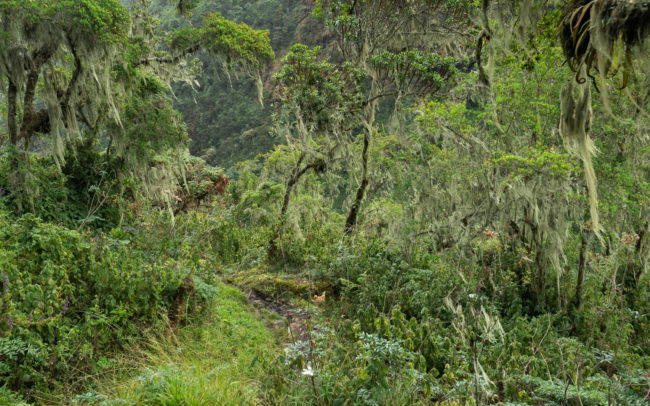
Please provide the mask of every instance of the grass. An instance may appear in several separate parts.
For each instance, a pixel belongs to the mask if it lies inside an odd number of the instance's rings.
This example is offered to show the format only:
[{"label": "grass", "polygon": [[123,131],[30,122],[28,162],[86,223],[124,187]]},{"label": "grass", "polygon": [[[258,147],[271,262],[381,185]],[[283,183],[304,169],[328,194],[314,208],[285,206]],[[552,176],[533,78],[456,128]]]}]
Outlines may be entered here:
[{"label": "grass", "polygon": [[97,383],[94,391],[77,397],[77,404],[111,405],[116,404],[143,405],[250,405],[259,404],[260,388],[258,378],[263,375],[260,359],[277,351],[280,343],[270,329],[266,327],[261,317],[254,314],[244,295],[237,289],[220,284],[214,301],[200,321],[180,329],[177,333],[161,339],[152,339],[147,347],[135,350],[130,357],[126,356],[117,362],[121,366],[115,368]]}]

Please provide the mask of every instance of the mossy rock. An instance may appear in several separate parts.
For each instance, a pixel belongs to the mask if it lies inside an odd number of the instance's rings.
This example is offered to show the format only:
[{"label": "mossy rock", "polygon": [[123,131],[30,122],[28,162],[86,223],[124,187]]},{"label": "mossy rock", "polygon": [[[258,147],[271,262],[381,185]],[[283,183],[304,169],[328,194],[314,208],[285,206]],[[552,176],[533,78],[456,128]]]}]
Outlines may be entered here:
[{"label": "mossy rock", "polygon": [[248,270],[237,273],[228,278],[229,282],[243,289],[252,289],[260,295],[265,298],[307,297],[311,294],[321,293],[331,289],[330,283],[323,281],[311,281],[301,276],[276,274],[269,273],[266,269],[254,267]]}]

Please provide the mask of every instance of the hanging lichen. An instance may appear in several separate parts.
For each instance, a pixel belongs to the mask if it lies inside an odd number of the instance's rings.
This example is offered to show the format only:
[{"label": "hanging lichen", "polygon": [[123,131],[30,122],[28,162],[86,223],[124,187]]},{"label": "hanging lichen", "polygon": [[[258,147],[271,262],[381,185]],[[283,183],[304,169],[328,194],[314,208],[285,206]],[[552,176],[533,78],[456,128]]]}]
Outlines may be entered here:
[{"label": "hanging lichen", "polygon": [[120,45],[124,43],[129,22],[128,10],[116,0],[82,0],[74,2],[60,0],[44,1],[29,1],[0,2],[0,74],[7,82],[7,116],[9,141],[12,148],[23,151],[14,155],[12,171],[17,172],[9,177],[18,181],[10,186],[15,190],[25,190],[19,195],[32,196],[29,200],[37,197],[37,190],[30,190],[29,175],[26,163],[32,143],[42,135],[51,135],[52,156],[59,166],[64,160],[64,146],[69,139],[80,134],[77,114],[83,111],[87,117],[111,104],[113,90],[111,77],[112,57]]},{"label": "hanging lichen", "polygon": [[606,111],[610,111],[608,96],[608,85],[606,79],[609,74],[615,75],[622,71],[622,87],[626,87],[634,74],[633,49],[642,44],[650,32],[650,3],[646,1],[632,0],[627,1],[609,0],[574,0],[565,9],[560,30],[561,44],[570,67],[576,74],[576,84],[572,81],[566,84],[561,95],[561,105],[562,115],[560,125],[560,132],[569,150],[577,153],[583,161],[589,195],[592,230],[598,235],[600,229],[598,217],[596,177],[591,159],[594,152],[594,146],[589,135],[592,113],[590,85],[585,83],[585,76],[591,77],[595,85],[595,79],[591,73],[592,69],[596,70],[600,78],[601,97]]},{"label": "hanging lichen", "polygon": [[[624,88],[634,82],[635,88],[643,93],[648,89],[647,75],[650,69],[645,40],[650,33],[650,3],[646,0],[573,0],[562,5],[558,1],[542,2],[523,0],[519,1],[484,1],[480,18],[485,32],[491,32],[489,44],[478,44],[487,46],[489,50],[522,62],[523,66],[532,69],[539,58],[540,46],[542,40],[554,41],[558,37],[568,66],[576,74],[566,84],[560,93],[560,109],[559,132],[567,149],[582,159],[589,199],[590,217],[590,227],[598,236],[601,230],[598,208],[598,193],[596,173],[592,161],[596,149],[589,133],[593,116],[592,84],[600,96],[602,109],[612,115],[609,98],[613,86]],[[638,108],[637,123],[648,120],[647,106],[635,102]],[[480,75],[491,79],[493,72],[490,68],[493,61],[491,56],[480,70]],[[490,26],[490,18],[496,19],[500,24]],[[499,119],[496,115],[494,120],[499,128]]]},{"label": "hanging lichen", "polygon": [[590,137],[590,131],[593,113],[590,87],[588,83],[577,84],[571,79],[563,88],[561,94],[561,118],[559,128],[567,150],[575,153],[582,158],[589,198],[592,231],[598,236],[602,228],[599,223],[597,181],[591,157],[595,152],[595,147]]}]

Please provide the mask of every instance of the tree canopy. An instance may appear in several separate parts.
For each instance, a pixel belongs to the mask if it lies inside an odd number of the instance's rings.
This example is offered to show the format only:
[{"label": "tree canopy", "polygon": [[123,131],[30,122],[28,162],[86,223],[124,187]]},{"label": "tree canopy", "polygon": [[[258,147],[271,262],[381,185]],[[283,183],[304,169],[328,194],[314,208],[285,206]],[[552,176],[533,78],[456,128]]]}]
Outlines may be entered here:
[{"label": "tree canopy", "polygon": [[[161,198],[168,201],[160,192],[171,188],[167,183],[183,170],[168,159],[154,158],[161,153],[186,145],[187,138],[183,124],[172,110],[169,94],[170,81],[183,80],[193,83],[200,68],[191,58],[197,51],[203,50],[223,61],[226,71],[242,69],[258,78],[265,64],[274,58],[267,32],[254,30],[244,24],[235,24],[214,13],[206,16],[199,28],[190,27],[167,34],[157,32],[157,23],[149,14],[149,1],[134,2],[130,11],[118,1],[107,0],[85,1],[19,1],[3,2],[0,9],[3,44],[0,65],[0,73],[6,82],[7,122],[10,145],[29,152],[36,135],[49,136],[54,158],[62,164],[67,144],[75,138],[88,138],[90,143],[99,142],[102,134],[110,139],[107,152],[116,154],[126,166],[123,170],[136,176],[141,184],[160,183],[156,188]],[[25,181],[24,159],[17,156],[14,167],[16,188],[29,190]],[[152,178],[148,173],[153,158],[162,173]],[[138,124],[136,116],[144,119]],[[160,131],[161,126],[169,131]]]}]

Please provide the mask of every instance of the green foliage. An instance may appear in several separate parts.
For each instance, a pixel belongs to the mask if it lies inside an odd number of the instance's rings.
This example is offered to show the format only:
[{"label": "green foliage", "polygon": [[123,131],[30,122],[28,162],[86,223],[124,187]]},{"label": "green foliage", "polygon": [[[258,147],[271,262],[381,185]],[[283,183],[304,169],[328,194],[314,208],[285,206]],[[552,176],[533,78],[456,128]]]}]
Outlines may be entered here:
[{"label": "green foliage", "polygon": [[336,136],[343,130],[355,125],[358,120],[354,115],[362,108],[363,96],[363,85],[366,75],[349,63],[338,66],[327,61],[319,61],[320,47],[310,48],[301,44],[292,45],[290,52],[282,60],[282,68],[274,77],[280,86],[279,91],[283,108],[296,119],[303,122],[308,129],[317,134],[324,133],[331,136]]},{"label": "green foliage", "polygon": [[[48,41],[53,45],[59,40],[58,36],[39,37],[39,30],[30,30],[29,27],[41,25],[40,29],[44,29],[44,25],[55,27],[76,39],[80,39],[84,36],[90,36],[92,40],[102,43],[121,42],[125,37],[129,18],[127,9],[117,0],[83,0],[79,1],[59,0],[37,0],[33,1],[13,0],[3,2],[0,6],[0,13],[4,16],[3,21],[8,15],[14,20],[14,24],[25,24],[23,35],[30,39],[41,43],[46,50]],[[12,41],[16,39],[9,36],[4,41]]]},{"label": "green foliage", "polygon": [[0,403],[8,405],[19,406],[25,406],[29,404],[22,402],[20,396],[10,391],[3,387],[0,387]]},{"label": "green foliage", "polygon": [[255,31],[245,24],[236,24],[225,19],[218,13],[214,13],[207,16],[204,20],[201,30],[203,45],[210,51],[218,55],[225,55],[228,63],[232,61],[239,61],[254,68],[259,68],[262,63],[273,60],[275,57],[273,50],[271,49],[268,31]]},{"label": "green foliage", "polygon": [[[191,140],[190,149],[193,154],[203,157],[209,164],[227,168],[234,167],[237,162],[253,158],[257,155],[271,150],[278,140],[269,134],[270,118],[273,111],[271,75],[262,75],[265,92],[264,106],[249,102],[259,95],[257,79],[239,75],[237,71],[227,73],[223,71],[223,60],[217,60],[205,52],[198,55],[204,70],[198,77],[199,87],[192,88],[183,83],[172,84],[176,96],[175,107],[183,113]],[[155,0],[151,6],[161,21],[161,26],[164,30],[181,32],[187,30],[195,33],[197,42],[199,33],[187,27],[189,21],[193,27],[201,27],[203,16],[218,12],[225,18],[239,25],[245,23],[251,27],[269,32],[270,43],[278,57],[285,54],[292,43],[303,42],[315,45],[323,36],[316,22],[308,18],[310,6],[293,0],[258,0],[242,2],[235,0],[201,1],[186,18],[181,17],[169,6],[169,2]],[[260,60],[263,65],[267,62]],[[236,62],[233,67],[238,67]]]},{"label": "green foliage", "polygon": [[512,183],[528,179],[534,176],[563,177],[569,177],[577,171],[576,164],[571,158],[569,154],[557,151],[553,148],[546,150],[543,146],[540,148],[527,148],[520,152],[522,155],[513,155],[505,154],[497,157],[490,164],[499,166],[505,169],[509,172],[509,178],[503,182]]},{"label": "green foliage", "polygon": [[[327,13],[333,15],[344,17],[348,17],[358,11],[354,7],[375,7],[382,10],[382,12],[390,13],[399,12],[413,13],[418,10],[419,4],[411,4],[407,1],[393,0],[382,0],[378,1],[362,0],[359,4],[350,0],[316,0],[316,6],[314,10],[314,16],[321,17]],[[479,6],[476,1],[460,0],[446,0],[442,1],[432,0],[425,0],[420,2],[423,5],[429,7],[433,5],[436,8],[440,7],[442,2],[443,6],[457,12],[468,12],[475,9]]]},{"label": "green foliage", "polygon": [[253,69],[259,69],[262,64],[275,58],[267,31],[257,31],[244,24],[237,24],[222,17],[220,13],[212,13],[204,17],[201,28],[186,27],[180,30],[175,31],[168,40],[168,45],[173,52],[182,53],[193,52],[201,47],[217,56],[224,58],[229,68],[234,62]]},{"label": "green foliage", "polygon": [[[326,265],[327,273],[319,273],[336,282],[335,291],[339,291],[344,304],[331,303],[322,314],[316,311],[314,325],[310,330],[310,343],[298,341],[274,364],[269,364],[268,396],[279,403],[332,403],[348,401],[354,404],[427,404],[430,400],[473,404],[477,402],[519,402],[523,404],[562,404],[564,400],[594,405],[606,404],[608,400],[632,404],[642,404],[647,387],[639,382],[646,379],[642,371],[648,361],[647,356],[614,359],[612,352],[603,352],[562,331],[563,315],[538,317],[502,316],[513,304],[507,297],[491,296],[487,286],[495,275],[482,277],[470,264],[457,265],[453,255],[440,256],[423,269],[415,269],[402,260],[397,252],[389,254],[381,247],[357,247],[352,250],[354,255],[339,252],[340,262]],[[623,372],[622,362],[629,362],[630,375]],[[390,383],[390,392],[386,392],[386,378]],[[591,302],[585,309],[598,305]]]},{"label": "green foliage", "polygon": [[380,75],[385,75],[390,77],[397,82],[403,87],[407,89],[412,87],[416,89],[424,95],[431,93],[435,93],[450,82],[457,72],[455,66],[456,60],[451,57],[443,57],[437,54],[429,53],[425,53],[421,51],[406,51],[398,53],[386,52],[380,54],[371,56],[369,61],[371,66],[375,69],[379,71]]},{"label": "green foliage", "polygon": [[145,163],[152,161],[154,156],[163,151],[184,145],[187,140],[187,135],[179,113],[172,109],[170,101],[161,92],[164,88],[153,78],[145,78],[137,95],[132,96],[125,107],[122,115],[125,125],[114,131],[123,131],[126,135],[125,145],[119,145],[119,151],[124,155],[132,156],[138,161]]},{"label": "green foliage", "polygon": [[142,405],[179,404],[200,406],[206,404],[254,404],[259,394],[258,376],[262,371],[262,360],[277,349],[274,338],[263,322],[251,314],[244,295],[236,289],[219,284],[211,290],[212,297],[204,316],[195,321],[194,325],[184,327],[177,332],[177,338],[161,338],[152,340],[141,359],[127,361],[124,366],[129,369],[124,377],[118,372],[101,381],[95,390],[75,397],[75,404],[135,404]]},{"label": "green foliage", "polygon": [[0,185],[5,192],[2,197],[6,207],[16,212],[21,212],[19,205],[21,201],[33,201],[33,210],[46,220],[55,220],[65,224],[74,224],[83,214],[82,208],[79,202],[67,187],[65,178],[56,172],[53,160],[46,158],[40,158],[36,156],[31,156],[26,166],[20,168],[25,186],[24,190],[16,190],[12,188],[12,175],[11,164],[13,155],[17,152],[10,149],[2,151],[0,158]]},{"label": "green foliage", "polygon": [[[2,304],[0,360],[0,380],[3,386],[33,396],[35,391],[59,388],[71,384],[80,384],[79,373],[94,365],[105,351],[119,348],[140,335],[143,329],[162,329],[167,313],[176,320],[174,302],[183,297],[187,285],[183,279],[189,274],[202,274],[205,265],[182,239],[154,241],[150,238],[151,230],[129,231],[116,228],[108,234],[84,234],[43,222],[31,215],[13,221],[5,216],[1,219],[2,229],[0,259],[2,271]],[[199,291],[193,303],[200,303],[207,298]],[[163,220],[152,227],[165,227]],[[190,309],[197,304],[189,303]]]},{"label": "green foliage", "polygon": [[303,341],[296,342],[287,349],[286,354],[279,359],[280,365],[266,384],[267,394],[271,400],[285,404],[298,403],[310,403],[343,404],[347,402],[360,405],[399,404],[423,404],[430,393],[430,381],[425,376],[417,362],[415,355],[404,347],[404,341],[396,337],[384,338],[378,335],[361,332],[358,326],[341,326],[341,333],[350,334],[350,339],[342,343],[332,329],[322,326],[315,327],[311,333],[311,344]]},{"label": "green foliage", "polygon": [[[225,0],[215,3],[174,2],[187,20],[165,16],[165,33],[145,8],[134,8],[131,34],[124,40],[101,23],[114,18],[86,2],[52,3],[77,15],[80,30],[108,34],[105,51],[116,52],[105,67],[116,87],[90,104],[82,96],[96,87],[83,80],[75,106],[80,140],[68,141],[65,164],[41,150],[44,145],[18,143],[2,150],[0,166],[0,402],[70,402],[90,404],[419,404],[646,404],[648,395],[649,273],[650,250],[648,128],[643,113],[648,91],[642,81],[630,80],[628,90],[607,89],[608,101],[593,100],[589,129],[600,152],[594,160],[604,230],[601,242],[594,237],[580,165],[571,150],[565,153],[557,126],[563,113],[558,97],[566,80],[574,80],[552,32],[562,13],[556,6],[525,8],[535,2],[423,1],[319,1],[314,13],[327,23],[339,50],[294,44],[278,68],[274,131],[288,142],[224,172],[186,154],[186,129],[167,92],[172,79],[194,84],[198,65],[186,58],[201,49],[220,57],[227,67],[258,72],[273,56],[270,34],[222,18],[217,6],[243,17],[251,4]],[[246,295],[218,283],[221,277],[247,291],[254,300],[286,314],[290,333],[284,351],[277,349],[269,332],[246,307]],[[67,85],[78,69],[67,39],[50,66]],[[194,126],[210,132],[214,108],[186,111]],[[359,211],[355,232],[341,234],[349,206]],[[232,101],[223,114],[269,112]],[[135,363],[122,351],[137,352],[141,338],[148,337],[142,360]],[[481,76],[489,76],[489,91],[473,71],[477,52],[482,52]],[[245,119],[234,117],[232,126],[221,130],[239,134]],[[7,1],[8,6],[28,16],[31,5]],[[35,106],[52,96],[42,81]],[[215,144],[211,157],[231,153]],[[275,17],[255,15],[252,21],[277,21]],[[243,151],[252,142],[243,137],[238,144]],[[212,93],[199,95],[201,109]],[[21,106],[15,116],[22,119],[28,110]],[[155,11],[176,13],[154,3]],[[6,29],[3,40],[20,32]],[[212,90],[226,82],[209,81]]]}]

